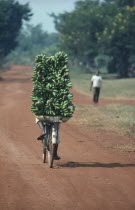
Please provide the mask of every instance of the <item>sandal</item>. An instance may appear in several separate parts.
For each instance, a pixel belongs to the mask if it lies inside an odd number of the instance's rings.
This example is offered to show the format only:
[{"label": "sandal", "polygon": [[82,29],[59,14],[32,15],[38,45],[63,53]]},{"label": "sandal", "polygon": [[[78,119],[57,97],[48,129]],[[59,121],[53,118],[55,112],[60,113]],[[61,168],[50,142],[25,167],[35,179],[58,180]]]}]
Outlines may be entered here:
[{"label": "sandal", "polygon": [[37,139],[38,140],[43,140],[45,136],[45,134],[40,135]]}]

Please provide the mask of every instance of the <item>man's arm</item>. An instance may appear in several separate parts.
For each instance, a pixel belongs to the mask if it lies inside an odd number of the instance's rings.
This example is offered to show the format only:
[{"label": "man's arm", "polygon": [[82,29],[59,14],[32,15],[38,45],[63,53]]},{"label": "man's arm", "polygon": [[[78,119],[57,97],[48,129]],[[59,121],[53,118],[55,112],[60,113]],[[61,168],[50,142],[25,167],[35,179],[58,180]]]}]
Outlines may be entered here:
[{"label": "man's arm", "polygon": [[100,89],[102,86],[102,76],[100,79]]},{"label": "man's arm", "polygon": [[92,90],[93,82],[94,81],[91,81],[90,86],[90,92]]}]

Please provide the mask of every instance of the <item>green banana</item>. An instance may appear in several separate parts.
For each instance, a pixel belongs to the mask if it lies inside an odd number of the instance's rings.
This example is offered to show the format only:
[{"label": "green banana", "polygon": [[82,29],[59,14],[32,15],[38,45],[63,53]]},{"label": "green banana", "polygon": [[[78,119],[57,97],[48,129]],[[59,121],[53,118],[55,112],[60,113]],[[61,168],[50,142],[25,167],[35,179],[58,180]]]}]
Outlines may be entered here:
[{"label": "green banana", "polygon": [[39,55],[36,56],[35,61],[35,65],[32,77],[33,84],[34,86],[32,90],[32,94],[31,98],[33,102],[31,106],[31,111],[36,115],[41,115],[62,116],[70,116],[74,113],[75,107],[72,103],[73,98],[73,94],[72,94],[68,91],[72,88],[72,84],[70,80],[69,69],[67,65],[68,61],[68,55],[63,52],[58,52],[53,56],[47,57],[47,56],[43,54]]}]

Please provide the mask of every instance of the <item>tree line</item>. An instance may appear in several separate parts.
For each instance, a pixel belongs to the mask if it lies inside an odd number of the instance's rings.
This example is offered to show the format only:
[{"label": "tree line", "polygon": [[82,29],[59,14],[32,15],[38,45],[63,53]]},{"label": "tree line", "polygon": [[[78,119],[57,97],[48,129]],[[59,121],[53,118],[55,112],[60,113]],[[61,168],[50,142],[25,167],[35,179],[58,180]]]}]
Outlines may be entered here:
[{"label": "tree line", "polygon": [[102,1],[98,0],[86,0],[84,1],[79,1],[76,3],[74,11],[70,12],[66,12],[58,15],[52,14],[55,24],[56,28],[59,33],[61,44],[61,48],[68,52],[71,56],[72,59],[82,63],[85,66],[91,67],[95,62],[95,57],[99,55],[106,55],[110,57],[110,61],[108,63],[108,71],[112,73],[115,72],[121,77],[128,77],[130,72],[131,68],[135,61],[135,22],[135,0],[106,0]]},{"label": "tree line", "polygon": [[49,34],[43,30],[41,25],[39,24],[35,26],[30,25],[28,22],[33,14],[32,13],[31,9],[28,3],[22,5],[16,0],[0,0],[0,32],[1,30],[0,37],[0,67],[3,63],[8,62],[12,64],[32,64],[36,55],[42,53],[46,53],[49,55],[53,54],[58,51],[57,50],[58,39],[58,35],[57,33],[53,33]]},{"label": "tree line", "polygon": [[29,24],[25,24],[25,25],[20,32],[18,38],[17,37],[18,45],[9,55],[8,55],[6,60],[12,64],[17,64],[32,65],[37,54],[45,54],[48,56],[54,55],[58,50],[59,41],[57,33],[49,33],[43,30],[41,23],[34,26]]},{"label": "tree line", "polygon": [[0,0],[0,64],[2,64],[3,63],[5,58],[17,45],[17,38],[23,23],[23,19],[24,20],[28,21],[32,15],[31,11],[28,4],[22,5],[20,5],[17,1],[11,0]]}]

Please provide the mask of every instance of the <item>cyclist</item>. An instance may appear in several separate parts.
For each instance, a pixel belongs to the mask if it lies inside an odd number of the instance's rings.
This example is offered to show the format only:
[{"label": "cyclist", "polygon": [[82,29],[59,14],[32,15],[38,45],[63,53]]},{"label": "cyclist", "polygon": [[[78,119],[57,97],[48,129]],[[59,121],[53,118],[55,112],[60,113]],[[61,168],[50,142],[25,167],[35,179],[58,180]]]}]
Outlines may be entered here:
[{"label": "cyclist", "polygon": [[[37,140],[43,140],[45,136],[46,132],[46,124],[45,123],[41,121],[36,118],[36,122],[41,130],[42,134],[38,137],[37,136]],[[59,123],[57,133],[57,138],[56,136],[57,140],[58,143],[56,144],[55,145],[54,156],[54,160],[58,160],[61,159],[58,155],[58,153],[57,155],[58,150],[59,136],[59,129],[60,125]]]}]

